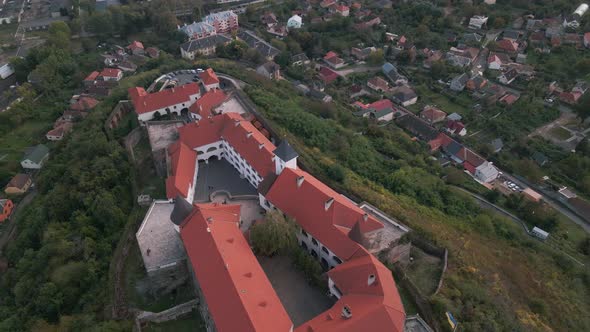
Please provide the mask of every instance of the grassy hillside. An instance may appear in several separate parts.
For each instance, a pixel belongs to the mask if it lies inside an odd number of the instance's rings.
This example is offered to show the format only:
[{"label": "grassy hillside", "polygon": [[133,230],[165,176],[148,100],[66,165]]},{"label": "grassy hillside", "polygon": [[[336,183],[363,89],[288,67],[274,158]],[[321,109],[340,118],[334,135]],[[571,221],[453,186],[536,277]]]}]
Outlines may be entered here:
[{"label": "grassy hillside", "polygon": [[[287,136],[301,154],[300,159],[309,170],[324,181],[355,198],[369,201],[407,224],[423,236],[450,250],[449,266],[441,292],[430,300],[441,325],[446,326],[444,312],[451,311],[466,330],[505,331],[581,331],[590,329],[590,317],[586,314],[590,308],[590,273],[559,253],[523,234],[521,230],[510,221],[481,210],[467,197],[451,189],[438,178],[442,170],[430,162],[424,148],[394,126],[387,128],[377,128],[351,117],[348,111],[339,105],[319,105],[297,95],[287,82],[276,83],[257,79],[253,75],[225,63],[210,63],[216,69],[235,75],[251,84],[245,90],[264,115],[280,133]],[[577,227],[573,227],[576,233],[582,231]],[[586,255],[585,262],[590,262]]]}]

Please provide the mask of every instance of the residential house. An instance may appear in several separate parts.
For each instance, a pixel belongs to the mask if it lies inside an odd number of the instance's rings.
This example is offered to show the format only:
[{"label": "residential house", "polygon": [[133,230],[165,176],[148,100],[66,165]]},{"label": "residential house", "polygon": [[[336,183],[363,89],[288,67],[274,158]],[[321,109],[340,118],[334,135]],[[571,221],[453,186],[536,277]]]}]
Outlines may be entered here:
[{"label": "residential house", "polygon": [[501,83],[507,85],[511,84],[518,76],[518,74],[517,70],[512,68],[502,73],[498,78],[498,79],[500,82]]},{"label": "residential house", "polygon": [[[381,20],[378,16],[371,19],[370,20],[355,24],[355,28],[358,30],[364,30],[369,29],[374,26],[377,25],[381,24]],[[370,13],[370,10],[367,11]]]},{"label": "residential house", "polygon": [[365,60],[373,53],[377,51],[378,50],[374,47],[368,47],[361,49],[354,47],[351,50],[351,54],[356,58],[359,60]]},{"label": "residential house", "polygon": [[26,193],[32,184],[32,178],[29,174],[19,173],[14,176],[5,187],[4,192],[8,195],[20,195]]},{"label": "residential house", "polygon": [[471,91],[476,91],[482,89],[487,83],[487,79],[480,75],[475,75],[466,82],[465,87],[466,88]]},{"label": "residential house", "polygon": [[463,36],[462,40],[464,44],[471,45],[478,45],[482,42],[483,36],[483,35],[476,33],[465,33]]},{"label": "residential house", "polygon": [[502,140],[501,138],[497,138],[493,140],[490,145],[491,145],[492,151],[495,153],[497,153],[501,151],[504,145]]},{"label": "residential house", "polygon": [[336,5],[336,0],[322,0],[320,3],[320,7],[323,8],[328,8],[332,6]]},{"label": "residential house", "polygon": [[533,153],[532,158],[540,167],[545,166],[549,161],[548,157],[542,153],[537,151]]},{"label": "residential house", "polygon": [[369,104],[364,104],[357,102],[353,105],[360,110],[358,110],[353,115],[369,118],[375,119],[377,121],[390,121],[394,119],[402,116],[406,114],[406,112],[400,109],[395,107],[391,101],[387,99],[383,99]]},{"label": "residential house", "polygon": [[74,111],[83,112],[89,112],[93,109],[98,105],[99,101],[89,96],[83,95],[76,95],[71,98],[70,103],[70,110]]},{"label": "residential house", "polygon": [[292,29],[299,29],[301,28],[303,24],[301,16],[297,15],[294,15],[288,19],[287,24],[287,28]]},{"label": "residential house", "polygon": [[319,77],[325,84],[329,84],[336,80],[340,76],[334,71],[327,67],[322,66],[319,71],[318,73]]},{"label": "residential house", "polygon": [[205,23],[214,27],[217,33],[230,33],[238,29],[238,15],[229,9],[228,11],[224,11],[210,14],[204,17],[202,21]]},{"label": "residential house", "polygon": [[367,81],[367,86],[372,89],[379,92],[386,92],[390,90],[389,84],[383,79],[381,77],[375,76]]},{"label": "residential house", "polygon": [[583,95],[584,94],[578,91],[573,91],[567,92],[565,91],[559,94],[559,98],[562,102],[570,105],[574,105],[578,103],[579,100]]},{"label": "residential house", "polygon": [[260,19],[263,24],[267,26],[267,28],[275,26],[279,23],[275,14],[271,12],[264,13],[266,14],[261,15]]},{"label": "residential house", "polygon": [[464,73],[458,76],[457,76],[451,80],[451,82],[450,89],[457,92],[462,92],[465,87],[469,79],[469,78],[468,74]]},{"label": "residential house", "polygon": [[521,37],[521,32],[514,30],[507,29],[502,32],[502,38],[505,39],[516,41]]},{"label": "residential house", "polygon": [[366,95],[367,95],[371,94],[360,85],[353,84],[349,89],[349,96],[352,100],[353,99]]},{"label": "residential house", "polygon": [[332,101],[332,97],[324,92],[316,89],[311,89],[309,92],[309,96],[313,99],[320,101],[324,103],[328,103]]},{"label": "residential house", "polygon": [[519,48],[519,44],[517,41],[510,39],[503,39],[501,40],[496,42],[496,45],[497,49],[501,50],[504,52],[511,54],[515,54],[517,53]]},{"label": "residential house", "polygon": [[445,125],[445,130],[451,134],[457,135],[460,136],[464,136],[468,133],[465,126],[462,122],[458,121],[449,120]]},{"label": "residential house", "polygon": [[500,103],[505,105],[510,106],[516,102],[520,97],[520,95],[515,93],[509,92],[508,92],[498,100]]},{"label": "residential house", "polygon": [[187,24],[178,27],[178,30],[186,35],[189,40],[197,40],[218,34],[215,29],[216,28],[211,25],[204,22],[194,22],[188,26]]},{"label": "residential house", "polygon": [[280,51],[258,36],[254,32],[246,30],[240,29],[237,34],[237,38],[243,41],[251,48],[255,49],[265,58],[269,61],[273,60],[280,52]]},{"label": "residential house", "polygon": [[330,51],[323,58],[324,62],[329,66],[334,69],[337,69],[342,67],[346,65],[343,59],[339,57],[337,53]]},{"label": "residential house", "polygon": [[49,157],[49,148],[42,144],[40,144],[30,149],[29,148],[24,157],[20,162],[22,167],[29,170],[36,170],[41,169],[43,165]]},{"label": "residential house", "polygon": [[451,114],[447,116],[448,121],[449,120],[456,121],[460,121],[462,118],[462,116],[457,113],[451,113]]},{"label": "residential house", "polygon": [[280,66],[274,62],[270,61],[259,66],[256,70],[258,74],[263,76],[268,79],[273,80],[277,80],[281,79]]},{"label": "residential house", "polygon": [[392,99],[396,102],[404,106],[408,106],[416,103],[418,98],[417,94],[410,87],[406,86],[399,86],[401,87],[396,87],[391,90],[392,92]]},{"label": "residential house", "polygon": [[463,68],[469,66],[476,59],[479,54],[480,49],[472,47],[466,47],[458,48],[452,47],[446,54],[445,58],[448,63],[454,66]]},{"label": "residential house", "polygon": [[216,49],[218,46],[227,44],[227,43],[231,42],[231,39],[223,35],[214,35],[202,38],[189,41],[180,45],[182,59],[194,60],[198,55],[204,56],[208,56],[215,55]]},{"label": "residential house", "polygon": [[346,17],[348,17],[350,12],[350,8],[348,6],[341,4],[340,5],[336,5],[331,8],[335,8],[334,9],[333,11],[341,16]]},{"label": "residential house", "polygon": [[467,26],[471,29],[482,29],[483,26],[486,25],[487,21],[488,21],[488,17],[478,15],[474,15],[476,16],[471,17],[469,21],[469,26]]},{"label": "residential house", "polygon": [[310,60],[305,53],[298,53],[300,54],[293,55],[291,58],[291,65],[294,66],[299,66],[308,65],[310,62]]},{"label": "residential house", "polygon": [[412,114],[407,114],[396,119],[396,124],[401,128],[407,131],[419,139],[426,142],[430,142],[434,140],[440,135],[438,130],[416,116]]},{"label": "residential house", "polygon": [[521,64],[526,64],[527,60],[527,55],[521,53],[517,55],[516,59],[516,63]]},{"label": "residential house", "polygon": [[113,81],[117,82],[121,80],[123,77],[123,72],[121,69],[113,68],[104,68],[99,74],[99,78],[102,78],[103,81]]},{"label": "residential house", "polygon": [[51,130],[47,132],[46,137],[48,140],[53,141],[58,141],[63,139],[65,135],[71,131],[73,127],[73,123],[71,122],[63,122],[65,123],[61,123],[57,126]]},{"label": "residential house", "polygon": [[431,125],[442,121],[446,118],[447,114],[443,111],[433,106],[429,105],[426,105],[420,114],[420,118],[424,119],[426,121]]},{"label": "residential house", "polygon": [[395,85],[404,85],[408,83],[408,80],[404,75],[400,74],[395,66],[388,62],[382,66],[382,70],[383,74],[387,77],[390,82]]},{"label": "residential house", "polygon": [[511,61],[509,56],[503,53],[501,53],[491,52],[489,57],[488,58],[488,68],[492,70],[499,70],[512,61]]},{"label": "residential house", "polygon": [[499,172],[496,167],[494,167],[492,163],[487,161],[476,167],[474,175],[474,177],[480,181],[485,183],[489,183],[493,181],[498,177],[499,173]]},{"label": "residential house", "polygon": [[7,220],[10,216],[13,210],[14,206],[13,202],[9,199],[0,199],[0,222],[3,222]]},{"label": "residential house", "polygon": [[145,53],[151,58],[158,58],[160,54],[160,50],[158,48],[154,47],[149,47],[145,49]]},{"label": "residential house", "polygon": [[130,54],[135,55],[144,55],[145,50],[144,49],[144,45],[139,41],[133,41],[129,46],[128,44],[127,49]]},{"label": "residential house", "polygon": [[587,33],[584,33],[583,39],[583,43],[586,48],[590,48],[590,32],[585,32]]}]

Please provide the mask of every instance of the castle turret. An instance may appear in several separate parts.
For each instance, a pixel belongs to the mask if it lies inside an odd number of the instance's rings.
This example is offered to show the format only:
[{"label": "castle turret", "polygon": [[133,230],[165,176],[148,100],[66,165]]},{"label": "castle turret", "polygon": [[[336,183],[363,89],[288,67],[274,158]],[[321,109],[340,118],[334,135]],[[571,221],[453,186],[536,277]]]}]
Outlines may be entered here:
[{"label": "castle turret", "polygon": [[297,160],[298,154],[291,146],[286,139],[283,139],[277,148],[273,152],[275,155],[275,171],[278,176],[285,167],[293,169],[297,169]]}]

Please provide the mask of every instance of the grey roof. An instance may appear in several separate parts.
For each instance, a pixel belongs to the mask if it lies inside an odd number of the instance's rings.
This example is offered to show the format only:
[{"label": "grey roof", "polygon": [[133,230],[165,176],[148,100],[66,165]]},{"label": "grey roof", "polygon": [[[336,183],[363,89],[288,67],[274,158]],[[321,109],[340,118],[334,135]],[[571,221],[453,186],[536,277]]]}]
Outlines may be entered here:
[{"label": "grey roof", "polygon": [[494,151],[498,151],[503,148],[503,142],[501,138],[496,138],[498,139],[494,139],[491,143],[492,149],[493,147]]},{"label": "grey roof", "polygon": [[416,93],[410,88],[405,86],[402,86],[395,89],[392,95],[398,100],[401,102],[405,102],[412,99],[417,97]]},{"label": "grey roof", "polygon": [[49,148],[43,144],[39,144],[32,149],[25,155],[24,160],[29,160],[33,162],[38,164],[39,163],[49,154]]},{"label": "grey roof", "polygon": [[469,76],[465,73],[462,74],[458,76],[453,79],[453,83],[457,83],[463,86],[468,82],[469,78]]},{"label": "grey roof", "polygon": [[382,70],[384,74],[386,74],[388,73],[392,70],[396,70],[395,66],[388,62],[387,62],[382,66]]},{"label": "grey roof", "polygon": [[378,110],[380,111],[374,110],[372,113],[372,114],[375,118],[379,118],[386,115],[394,112],[395,111],[391,108],[384,108],[386,109]]},{"label": "grey roof", "polygon": [[446,148],[446,152],[450,155],[454,155],[458,153],[463,147],[462,145],[457,142],[453,140],[450,143]]},{"label": "grey roof", "polygon": [[458,121],[462,119],[461,115],[460,115],[457,113],[453,113],[449,115],[448,114],[447,119],[455,121]]},{"label": "grey roof", "polygon": [[8,199],[0,199],[0,208],[3,209],[4,209],[5,204],[8,202]]},{"label": "grey roof", "polygon": [[302,61],[303,62],[309,61],[309,59],[305,53],[301,53],[294,55],[291,57],[291,61],[294,62]]},{"label": "grey roof", "polygon": [[254,33],[250,31],[244,30],[240,30],[237,35],[237,37],[245,42],[250,48],[254,48],[260,53],[266,57],[273,57],[279,54],[280,51],[258,36]]},{"label": "grey roof", "polygon": [[437,137],[439,133],[439,131],[429,125],[424,121],[413,115],[408,114],[397,119],[396,122],[398,126],[408,131],[423,140],[429,141]]},{"label": "grey roof", "polygon": [[193,210],[193,205],[181,197],[179,195],[175,200],[174,207],[170,216],[171,221],[176,225],[180,225]]},{"label": "grey roof", "polygon": [[532,158],[535,162],[541,166],[543,165],[549,161],[548,157],[538,151],[533,153]]},{"label": "grey roof", "polygon": [[196,50],[199,50],[208,48],[222,44],[227,43],[231,41],[231,39],[223,35],[214,35],[210,36],[196,40],[192,40],[188,42],[181,44],[181,48],[188,52],[192,52]]},{"label": "grey roof", "polygon": [[513,39],[517,39],[520,37],[520,33],[519,31],[511,30],[504,30],[503,35],[504,38]]},{"label": "grey roof", "polygon": [[297,152],[293,149],[286,139],[283,139],[279,145],[273,152],[274,154],[282,160],[286,162],[291,160],[299,156]]},{"label": "grey roof", "polygon": [[193,22],[192,24],[188,25],[187,24],[178,27],[178,30],[190,37],[194,34],[212,33],[215,32],[215,28],[211,25],[207,23],[203,22]]}]

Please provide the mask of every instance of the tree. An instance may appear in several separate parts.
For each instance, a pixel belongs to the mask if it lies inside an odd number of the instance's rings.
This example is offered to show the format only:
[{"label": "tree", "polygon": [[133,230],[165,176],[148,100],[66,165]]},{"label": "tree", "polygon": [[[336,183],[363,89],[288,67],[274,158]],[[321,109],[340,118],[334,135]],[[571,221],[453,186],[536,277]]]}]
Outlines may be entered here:
[{"label": "tree", "polygon": [[59,49],[69,49],[70,44],[71,32],[70,28],[65,22],[61,21],[52,22],[50,26],[48,31],[49,35],[47,40],[50,45],[54,46]]},{"label": "tree", "polygon": [[372,65],[379,65],[383,63],[384,61],[384,53],[382,49],[378,49],[377,51],[371,53],[368,57],[367,62]]},{"label": "tree", "polygon": [[257,223],[250,229],[250,238],[254,247],[254,251],[258,254],[266,256],[272,256],[276,254],[283,254],[288,253],[298,244],[295,236],[296,230],[294,223],[286,218],[279,212],[275,210],[270,210],[266,215],[264,219],[261,223]]},{"label": "tree", "polygon": [[94,33],[99,36],[99,38],[103,39],[113,34],[113,22],[112,17],[109,11],[99,12],[93,14],[87,19],[86,24],[86,28],[89,32]]},{"label": "tree", "polygon": [[327,172],[328,176],[334,180],[341,183],[344,181],[346,174],[344,168],[340,165],[336,163],[334,163],[328,167]]}]

